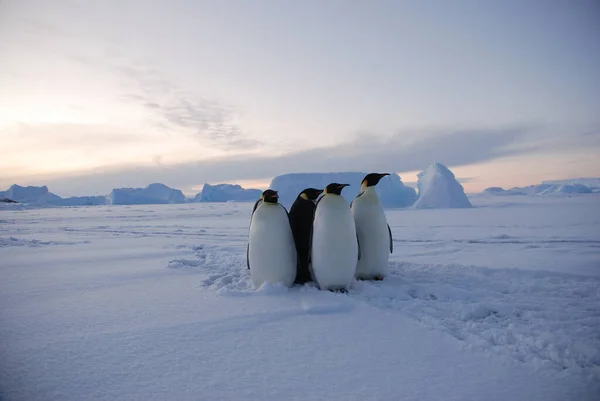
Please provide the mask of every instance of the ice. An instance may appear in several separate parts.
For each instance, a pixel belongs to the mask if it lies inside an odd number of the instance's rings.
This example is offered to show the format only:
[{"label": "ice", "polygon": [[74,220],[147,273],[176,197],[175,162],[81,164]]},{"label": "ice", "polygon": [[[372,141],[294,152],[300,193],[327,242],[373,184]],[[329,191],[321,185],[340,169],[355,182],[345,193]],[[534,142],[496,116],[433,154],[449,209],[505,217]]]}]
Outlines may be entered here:
[{"label": "ice", "polygon": [[461,208],[468,208],[473,207],[466,195],[462,186],[456,179],[453,173],[445,166],[437,162],[435,162],[418,174],[418,198],[413,207],[419,209]]},{"label": "ice", "polygon": [[583,185],[589,188],[600,188],[600,178],[574,178],[570,179],[562,180],[557,180],[543,181],[542,184],[561,185],[565,184],[572,185]]},{"label": "ice", "polygon": [[588,194],[593,192],[591,188],[581,184],[555,184],[544,183],[540,184],[532,185],[525,187],[517,187],[506,190],[499,187],[492,187],[488,188],[483,191],[483,195],[504,196],[522,195],[533,196],[546,196],[584,194]]},{"label": "ice", "polygon": [[25,187],[15,184],[5,191],[0,191],[0,197],[10,199],[21,203],[42,204],[59,204],[61,200],[60,197],[50,192],[49,191],[47,186],[43,186],[39,187],[35,186],[29,186]]},{"label": "ice", "polygon": [[150,204],[184,203],[186,199],[181,190],[171,188],[163,184],[157,183],[148,185],[146,188],[125,188],[113,189],[108,196],[110,204],[117,205]]},{"label": "ice", "polygon": [[[349,203],[357,196],[360,191],[362,181],[367,173],[363,172],[341,172],[337,173],[296,173],[281,175],[274,178],[269,187],[278,191],[280,198],[280,202],[289,208],[300,192],[304,189],[311,187],[322,189],[329,184],[334,182],[351,184],[343,190],[342,194]],[[406,207],[412,205],[416,198],[416,193],[414,189],[403,184],[400,177],[395,173],[381,179],[376,189],[383,207],[392,208]]]},{"label": "ice", "polygon": [[261,197],[262,191],[258,189],[243,189],[240,185],[224,184],[212,185],[204,184],[202,192],[197,194],[194,199],[195,202],[218,202],[237,201],[242,202],[255,201]]},{"label": "ice", "polygon": [[584,185],[578,184],[562,184],[560,185],[556,185],[541,192],[537,195],[544,196],[552,195],[569,194],[585,194],[592,193],[590,188]]},{"label": "ice", "polygon": [[195,400],[199,399],[498,400],[595,400],[600,392],[600,243],[596,234],[600,220],[600,195],[580,197],[472,197],[474,208],[426,210],[401,209],[385,211],[396,242],[390,261],[390,276],[380,282],[354,282],[348,295],[320,291],[311,283],[289,289],[272,284],[253,290],[245,258],[251,203],[195,203],[164,205],[103,206],[0,211],[0,385],[2,400],[156,399]]}]

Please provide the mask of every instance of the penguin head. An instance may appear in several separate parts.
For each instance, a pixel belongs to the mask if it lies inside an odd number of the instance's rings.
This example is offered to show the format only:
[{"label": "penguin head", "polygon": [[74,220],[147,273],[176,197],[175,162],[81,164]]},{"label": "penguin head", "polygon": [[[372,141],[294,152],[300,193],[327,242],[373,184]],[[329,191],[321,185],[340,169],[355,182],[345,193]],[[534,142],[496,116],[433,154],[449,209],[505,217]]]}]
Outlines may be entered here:
[{"label": "penguin head", "polygon": [[368,187],[377,185],[381,179],[385,176],[390,175],[389,173],[370,173],[365,176],[361,184],[361,186],[363,190]]},{"label": "penguin head", "polygon": [[262,194],[261,199],[266,203],[270,203],[274,204],[278,203],[279,195],[278,197],[278,192],[270,189],[266,189]]},{"label": "penguin head", "polygon": [[305,200],[315,201],[318,197],[323,191],[323,190],[312,188],[306,188],[300,193],[299,197]]},{"label": "penguin head", "polygon": [[341,191],[342,191],[344,187],[349,186],[351,185],[349,184],[330,183],[332,184],[327,185],[324,191],[325,194],[328,194],[341,195]]}]

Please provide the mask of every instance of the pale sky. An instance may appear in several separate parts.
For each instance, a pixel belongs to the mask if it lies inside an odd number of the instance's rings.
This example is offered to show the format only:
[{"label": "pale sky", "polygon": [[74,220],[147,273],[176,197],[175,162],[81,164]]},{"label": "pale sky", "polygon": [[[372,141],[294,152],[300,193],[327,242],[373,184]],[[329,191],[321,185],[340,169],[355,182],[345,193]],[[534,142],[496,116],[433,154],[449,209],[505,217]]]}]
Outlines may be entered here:
[{"label": "pale sky", "polygon": [[193,195],[205,183],[225,182],[265,188],[274,175],[293,172],[376,171],[399,172],[405,182],[416,181],[416,172],[437,160],[453,170],[469,193],[491,186],[511,187],[537,183],[543,180],[600,175],[600,3],[596,1],[507,0],[503,1],[232,0],[0,0],[0,191],[12,185],[45,185],[60,196],[106,194],[114,187],[143,187],[157,181]]}]

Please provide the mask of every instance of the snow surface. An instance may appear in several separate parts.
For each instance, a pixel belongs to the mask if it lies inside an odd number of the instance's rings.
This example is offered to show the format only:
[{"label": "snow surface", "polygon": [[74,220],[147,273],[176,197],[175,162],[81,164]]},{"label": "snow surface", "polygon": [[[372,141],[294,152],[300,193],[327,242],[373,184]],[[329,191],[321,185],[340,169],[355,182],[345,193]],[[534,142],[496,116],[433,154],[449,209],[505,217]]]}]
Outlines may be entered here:
[{"label": "snow surface", "polygon": [[220,202],[233,201],[246,202],[259,200],[262,194],[262,191],[258,189],[243,189],[240,185],[226,184],[218,184],[216,185],[204,184],[202,191],[194,197],[194,202]]},{"label": "snow surface", "polygon": [[390,276],[381,282],[354,282],[349,295],[320,292],[310,285],[288,289],[269,285],[253,291],[244,259],[252,204],[245,203],[83,207],[0,211],[0,397],[4,400],[150,400],[238,400],[596,400],[600,391],[600,207],[599,195],[572,198],[486,197],[472,198],[475,208],[427,210],[402,209],[385,211],[394,236],[395,250],[390,259]]},{"label": "snow surface", "polygon": [[447,167],[440,163],[435,162],[418,174],[418,198],[413,206],[417,209],[461,208],[469,208],[472,206],[464,191],[463,187],[456,179],[453,173]]},{"label": "snow surface", "polygon": [[163,204],[174,203],[184,203],[186,199],[181,190],[171,188],[163,184],[157,183],[148,185],[146,188],[125,188],[113,189],[109,195],[109,203],[115,205]]},{"label": "snow surface", "polygon": [[[357,196],[361,188],[361,182],[368,173],[362,172],[340,172],[338,173],[294,173],[282,175],[275,177],[270,184],[270,188],[279,191],[280,202],[288,209],[302,190],[312,187],[314,188],[323,189],[329,184],[334,182],[350,184],[350,186],[343,189],[342,194],[349,203]],[[412,205],[417,197],[416,192],[413,188],[405,186],[398,175],[394,173],[382,178],[376,187],[382,205],[387,208],[393,208],[406,207]]]}]

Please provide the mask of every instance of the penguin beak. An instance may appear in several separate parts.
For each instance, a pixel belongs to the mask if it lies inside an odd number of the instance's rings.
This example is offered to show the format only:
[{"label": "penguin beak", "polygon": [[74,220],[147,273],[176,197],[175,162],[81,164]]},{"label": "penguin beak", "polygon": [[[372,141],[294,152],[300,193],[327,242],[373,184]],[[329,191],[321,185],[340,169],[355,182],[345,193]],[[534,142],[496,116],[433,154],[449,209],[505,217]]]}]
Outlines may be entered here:
[{"label": "penguin beak", "polygon": [[379,176],[380,174],[380,178],[382,178],[386,176],[390,175],[390,173],[380,173]]},{"label": "penguin beak", "polygon": [[339,188],[343,188],[351,185],[349,184],[339,184]]}]

